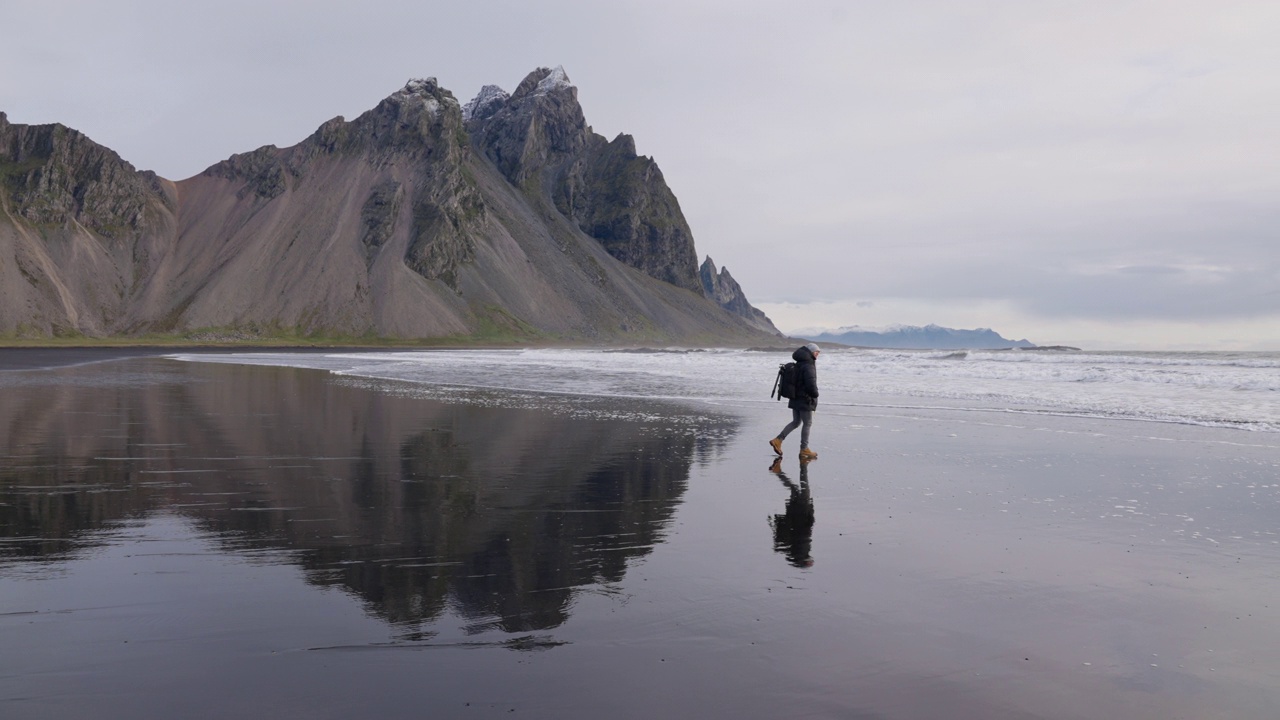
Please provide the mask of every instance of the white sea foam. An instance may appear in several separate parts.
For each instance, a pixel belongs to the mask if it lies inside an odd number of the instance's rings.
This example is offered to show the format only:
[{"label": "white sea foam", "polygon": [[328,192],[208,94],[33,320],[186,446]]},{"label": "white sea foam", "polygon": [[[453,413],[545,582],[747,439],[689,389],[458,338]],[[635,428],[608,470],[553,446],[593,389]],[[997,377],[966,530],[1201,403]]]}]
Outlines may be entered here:
[{"label": "white sea foam", "polygon": [[[1111,353],[995,351],[944,352],[892,350],[835,350],[824,352],[818,369],[824,407],[904,404],[1132,419],[1280,432],[1280,353]],[[778,364],[789,360],[788,354],[730,350],[647,353],[622,353],[597,350],[531,349],[337,353],[332,354],[250,353],[230,355],[178,355],[184,360],[312,367],[348,376],[404,381],[439,387],[475,387],[542,393],[617,397],[701,400],[727,407],[774,402],[767,397]]]}]

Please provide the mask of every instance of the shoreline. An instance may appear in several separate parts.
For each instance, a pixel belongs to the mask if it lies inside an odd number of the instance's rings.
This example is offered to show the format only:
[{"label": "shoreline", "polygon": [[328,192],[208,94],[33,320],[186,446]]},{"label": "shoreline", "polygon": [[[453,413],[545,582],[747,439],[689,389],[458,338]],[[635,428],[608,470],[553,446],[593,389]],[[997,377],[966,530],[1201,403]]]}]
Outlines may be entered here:
[{"label": "shoreline", "polygon": [[[466,342],[418,340],[390,341],[383,343],[318,341],[314,342],[240,341],[218,342],[190,341],[124,341],[84,342],[80,340],[49,344],[46,338],[29,343],[22,341],[0,340],[0,371],[51,368],[91,362],[179,353],[230,354],[240,352],[295,352],[299,353],[340,352],[421,352],[445,350],[594,349],[624,353],[650,353],[671,352],[670,347],[691,351],[726,349],[772,352],[791,351],[791,346],[770,347],[755,345],[710,344],[704,345],[683,343],[669,345],[651,344],[582,342]],[[80,352],[86,356],[101,356],[101,360],[50,362],[57,358],[70,356]],[[42,352],[50,364],[38,364]]]},{"label": "shoreline", "polygon": [[[770,365],[759,358],[771,348],[632,348],[601,346],[437,347],[306,347],[140,346],[122,347],[53,347],[0,348],[0,373],[30,371],[121,360],[133,357],[188,356],[193,360],[241,363],[235,356],[278,356],[260,361],[245,359],[246,363],[321,368],[343,375],[401,380],[426,387],[438,385],[482,391],[511,391],[566,397],[579,392],[560,373],[613,373],[617,367],[630,375],[617,390],[619,399],[663,398],[704,400],[714,405],[757,404],[759,386],[742,380]],[[843,363],[827,370],[823,408],[867,412],[896,408],[919,412],[937,410],[997,413],[1004,417],[1053,417],[1122,421],[1167,426],[1186,426],[1268,435],[1279,431],[1273,401],[1263,393],[1252,399],[1233,394],[1232,402],[1253,401],[1254,416],[1228,411],[1221,397],[1209,399],[1218,406],[1163,406],[1180,398],[1162,394],[1165,372],[1159,364],[1149,374],[1155,379],[1115,397],[1136,397],[1134,390],[1144,392],[1148,405],[1113,406],[1106,385],[1086,403],[1064,393],[1088,393],[1092,386],[1058,380],[1056,366],[1044,371],[1055,375],[1056,384],[1024,388],[1025,398],[952,395],[953,383],[967,382],[968,369],[923,385],[918,379],[922,372],[945,373],[961,368],[947,360],[905,360],[909,369],[900,376],[907,384],[895,389],[894,378],[883,382],[874,363],[889,362],[873,358],[866,364],[856,355],[835,354],[828,363]],[[683,368],[676,373],[706,373],[707,384],[689,394],[666,379],[661,367]],[[1244,364],[1234,377],[1210,378],[1219,385],[1266,383],[1265,368]],[[470,356],[467,362],[480,371],[458,379],[446,355],[457,352]],[[1100,371],[1087,367],[1066,378],[1088,378]],[[536,377],[521,369],[509,379],[503,374],[524,367],[537,369]],[[396,357],[401,354],[419,355],[413,362],[403,363]],[[988,384],[989,392],[1004,392],[999,385]],[[662,355],[683,358],[664,363]]]},{"label": "shoreline", "polygon": [[[42,346],[22,347],[0,346],[0,372],[45,370],[138,358],[163,356],[180,352],[196,354],[231,354],[242,352],[244,348],[203,345],[185,347],[149,345],[130,346]],[[330,347],[259,348],[302,353],[313,352],[328,352]]]}]

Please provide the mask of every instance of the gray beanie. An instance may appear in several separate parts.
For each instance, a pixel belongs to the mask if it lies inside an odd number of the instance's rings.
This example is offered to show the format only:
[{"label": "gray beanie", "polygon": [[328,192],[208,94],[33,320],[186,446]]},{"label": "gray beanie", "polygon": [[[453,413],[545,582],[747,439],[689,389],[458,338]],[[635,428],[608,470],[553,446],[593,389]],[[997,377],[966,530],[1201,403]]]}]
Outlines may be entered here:
[{"label": "gray beanie", "polygon": [[803,346],[812,352],[812,353],[816,353],[820,351],[820,349],[818,345],[814,343],[809,343]]}]

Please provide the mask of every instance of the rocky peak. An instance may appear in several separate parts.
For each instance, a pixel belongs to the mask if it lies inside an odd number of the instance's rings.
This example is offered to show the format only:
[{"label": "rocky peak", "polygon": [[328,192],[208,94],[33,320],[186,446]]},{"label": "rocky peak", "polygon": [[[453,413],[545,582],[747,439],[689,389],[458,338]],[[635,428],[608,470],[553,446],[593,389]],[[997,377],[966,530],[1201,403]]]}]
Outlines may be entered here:
[{"label": "rocky peak", "polygon": [[311,136],[298,145],[281,150],[271,146],[235,156],[206,170],[205,174],[242,183],[236,194],[242,199],[254,194],[268,202],[308,182],[310,167],[330,155],[359,156],[383,175],[368,191],[361,209],[362,242],[369,263],[395,231],[403,204],[410,206],[409,244],[403,259],[407,266],[429,280],[439,280],[457,291],[458,267],[474,259],[475,238],[487,212],[482,195],[463,166],[472,150],[463,122],[463,110],[452,94],[430,78],[412,79],[373,108],[348,123],[341,115],[322,124]]},{"label": "rocky peak", "polygon": [[61,226],[74,221],[107,238],[124,237],[143,227],[150,206],[170,203],[154,173],[140,172],[114,152],[77,131],[60,124],[40,125],[13,124],[0,112],[0,198],[17,215],[36,225]]},{"label": "rocky peak", "polygon": [[577,97],[577,88],[571,82],[562,66],[552,68],[540,67],[529,74],[518,86],[513,98],[519,100],[532,96],[545,96],[558,93],[566,95],[576,103]]},{"label": "rocky peak", "polygon": [[652,158],[637,155],[632,137],[621,133],[612,143],[597,135],[557,178],[552,191],[553,200],[561,213],[574,220],[584,232],[597,240],[616,258],[656,278],[701,294],[693,237],[677,201]]},{"label": "rocky peak", "polygon": [[465,135],[462,131],[461,107],[451,93],[441,88],[434,78],[408,80],[405,87],[384,99],[374,109],[363,114],[351,123],[358,149],[374,148],[401,152],[456,155],[459,150],[465,149]]},{"label": "rocky peak", "polygon": [[[544,95],[560,91],[565,91],[571,94],[575,102],[577,90],[569,80],[562,66],[558,66],[545,74],[534,89],[534,94]],[[546,69],[542,68],[539,72]]]},{"label": "rocky peak", "polygon": [[375,107],[349,123],[341,115],[325,122],[308,138],[294,147],[282,149],[269,145],[248,153],[238,154],[207,169],[203,175],[246,181],[246,186],[239,191],[241,196],[250,191],[269,200],[285,192],[292,181],[305,175],[310,163],[318,156],[337,153],[370,155],[386,162],[394,156],[412,160],[429,160],[433,166],[460,167],[463,157],[470,151],[461,117],[461,107],[450,92],[440,87],[435,78],[409,79],[404,87],[385,98]]},{"label": "rocky peak", "polygon": [[592,135],[577,99],[577,90],[570,83],[562,68],[540,68],[527,75],[511,96],[503,101],[490,100],[485,113],[473,113],[468,128],[480,147],[511,182],[523,187],[533,180],[551,180],[559,172],[587,143]]},{"label": "rocky peak", "polygon": [[450,136],[462,127],[461,107],[452,94],[439,86],[435,78],[408,80],[405,87],[387,97],[372,110],[365,113],[353,122],[367,133],[369,139],[381,141],[377,144],[405,147],[424,143],[430,144],[439,139],[455,140]]},{"label": "rocky peak", "polygon": [[483,120],[489,118],[500,109],[511,96],[500,87],[495,85],[484,85],[476,97],[462,107],[463,121],[468,122],[474,119]]},{"label": "rocky peak", "polygon": [[442,103],[457,106],[457,102],[451,93],[441,90],[435,77],[422,79],[410,79],[404,88],[388,97],[387,102],[416,109],[426,114],[428,120],[434,120],[441,111]]},{"label": "rocky peak", "polygon": [[619,133],[611,143],[614,148],[614,151],[627,156],[634,157],[638,157],[633,136],[625,133]]},{"label": "rocky peak", "polygon": [[385,98],[375,107],[349,122],[340,116],[325,122],[291,154],[290,163],[296,172],[317,154],[340,152],[347,153],[374,153],[423,156],[457,162],[469,149],[462,118],[462,108],[452,93],[440,87],[435,77],[409,79],[404,87]]},{"label": "rocky peak", "polygon": [[[463,165],[471,149],[463,118],[463,109],[451,93],[439,86],[435,78],[411,79],[402,90],[395,93],[352,124],[360,128],[359,135],[379,148],[407,151],[410,161],[418,163],[421,170],[408,201],[412,203],[412,222],[409,245],[404,258],[406,265],[427,279],[439,280],[457,291],[459,266],[474,260],[476,229],[487,211],[481,194],[463,170]],[[366,227],[371,227],[368,213],[393,212],[399,201],[386,204],[384,197],[390,190],[389,186],[375,189],[365,204]]]},{"label": "rocky peak", "polygon": [[770,333],[781,334],[765,314],[750,304],[740,286],[725,267],[717,271],[717,267],[708,255],[698,271],[704,295],[728,311],[744,318],[753,326]]},{"label": "rocky peak", "polygon": [[244,181],[244,185],[238,190],[238,196],[242,198],[254,194],[268,201],[284,193],[288,186],[287,169],[280,150],[275,145],[267,145],[250,152],[237,154],[205,170],[203,174],[207,176]]},{"label": "rocky peak", "polygon": [[593,132],[586,122],[574,87],[562,67],[541,68],[531,72],[507,99],[491,92],[473,101],[467,127],[477,148],[481,150],[513,184],[549,202],[588,235],[598,240],[615,258],[659,279],[701,294],[692,236],[677,202],[652,158],[637,156],[634,140],[624,133],[611,142]]}]

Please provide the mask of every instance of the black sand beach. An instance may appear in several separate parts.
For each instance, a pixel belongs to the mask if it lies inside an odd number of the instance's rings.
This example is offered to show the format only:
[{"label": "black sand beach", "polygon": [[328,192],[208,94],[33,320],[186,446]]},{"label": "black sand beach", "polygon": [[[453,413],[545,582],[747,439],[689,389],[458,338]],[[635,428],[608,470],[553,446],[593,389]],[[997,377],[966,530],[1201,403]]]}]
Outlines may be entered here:
[{"label": "black sand beach", "polygon": [[1280,627],[1279,442],[1275,435],[1174,425],[960,411],[820,408],[813,436],[820,459],[801,469],[792,444],[776,471],[766,442],[786,420],[784,411],[749,410],[729,415],[715,409],[591,398],[536,398],[467,391],[450,404],[423,398],[411,386],[353,380],[311,370],[191,363],[141,356],[113,362],[48,362],[60,369],[0,372],[0,709],[2,718],[445,717],[1273,718],[1280,715]]},{"label": "black sand beach", "polygon": [[173,348],[136,346],[134,347],[88,347],[66,348],[31,347],[8,347],[0,348],[0,371],[48,369],[113,361],[129,358],[154,356],[173,353]]}]

